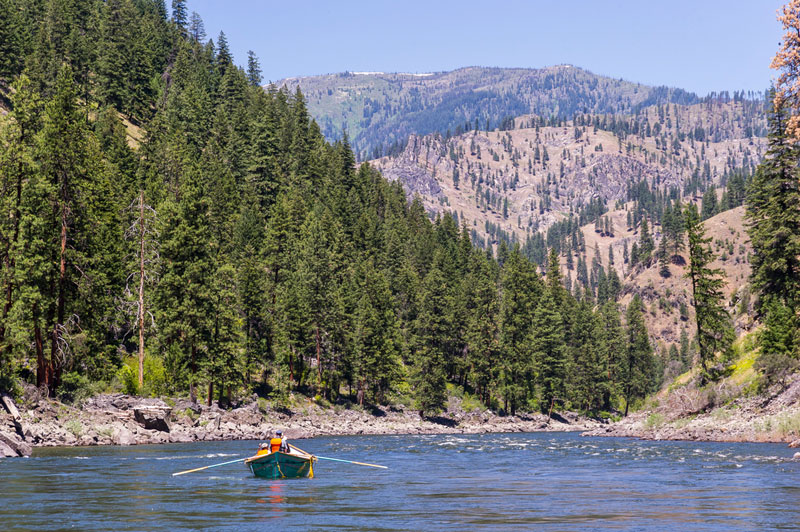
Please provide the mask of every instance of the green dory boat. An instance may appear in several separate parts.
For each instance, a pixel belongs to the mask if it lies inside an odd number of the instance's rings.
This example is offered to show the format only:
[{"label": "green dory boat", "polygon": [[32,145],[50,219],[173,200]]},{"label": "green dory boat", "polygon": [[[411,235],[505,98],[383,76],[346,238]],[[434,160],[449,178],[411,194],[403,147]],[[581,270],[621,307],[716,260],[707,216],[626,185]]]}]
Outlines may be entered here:
[{"label": "green dory boat", "polygon": [[316,457],[292,446],[290,453],[278,452],[259,454],[245,460],[245,463],[256,477],[271,479],[314,478],[313,465],[317,459]]}]

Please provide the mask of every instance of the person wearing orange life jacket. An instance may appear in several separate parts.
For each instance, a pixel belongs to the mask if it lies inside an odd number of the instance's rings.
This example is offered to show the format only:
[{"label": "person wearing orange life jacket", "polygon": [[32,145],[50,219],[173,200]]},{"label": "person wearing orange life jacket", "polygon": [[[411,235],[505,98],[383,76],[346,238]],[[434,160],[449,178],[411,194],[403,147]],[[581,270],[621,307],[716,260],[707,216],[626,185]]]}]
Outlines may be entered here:
[{"label": "person wearing orange life jacket", "polygon": [[261,450],[268,450],[269,453],[279,452],[290,453],[290,447],[286,439],[282,436],[282,432],[279,428],[275,433],[274,437],[270,439],[269,443],[267,445],[266,443],[261,445]]}]

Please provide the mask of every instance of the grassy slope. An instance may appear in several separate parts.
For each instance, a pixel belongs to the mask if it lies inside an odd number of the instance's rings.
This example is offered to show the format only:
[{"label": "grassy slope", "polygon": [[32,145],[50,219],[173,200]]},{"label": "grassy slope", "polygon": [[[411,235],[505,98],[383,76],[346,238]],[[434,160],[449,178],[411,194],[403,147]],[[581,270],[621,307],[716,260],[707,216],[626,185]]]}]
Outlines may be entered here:
[{"label": "grassy slope", "polygon": [[718,382],[699,387],[696,369],[679,376],[672,383],[650,398],[641,410],[611,426],[600,430],[598,434],[642,437],[656,439],[672,439],[771,442],[800,442],[800,374],[795,374],[784,385],[765,390],[760,389],[759,375],[754,368],[759,352],[756,346],[757,330],[740,336],[734,345],[735,357],[729,364],[730,375]]}]

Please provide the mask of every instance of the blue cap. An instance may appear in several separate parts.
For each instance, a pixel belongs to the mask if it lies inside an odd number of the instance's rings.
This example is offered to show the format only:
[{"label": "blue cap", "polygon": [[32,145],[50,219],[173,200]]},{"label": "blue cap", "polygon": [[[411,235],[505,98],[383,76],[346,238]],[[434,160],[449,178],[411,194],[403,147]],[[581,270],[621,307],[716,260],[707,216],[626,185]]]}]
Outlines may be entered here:
[{"label": "blue cap", "polygon": [[278,435],[282,434],[282,432],[279,428],[277,431],[276,429],[276,434],[278,434]]}]

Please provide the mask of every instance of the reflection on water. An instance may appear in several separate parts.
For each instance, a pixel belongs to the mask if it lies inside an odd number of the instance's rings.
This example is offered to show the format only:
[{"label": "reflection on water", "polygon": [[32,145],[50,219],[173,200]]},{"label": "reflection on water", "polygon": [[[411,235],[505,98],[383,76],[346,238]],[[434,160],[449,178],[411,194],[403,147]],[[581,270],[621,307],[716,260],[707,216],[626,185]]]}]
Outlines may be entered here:
[{"label": "reflection on water", "polygon": [[755,530],[800,529],[800,463],[791,459],[793,451],[782,445],[666,442],[643,442],[625,439],[582,438],[575,434],[539,434],[376,436],[319,438],[303,442],[305,450],[322,455],[387,465],[389,471],[332,462],[317,463],[314,479],[274,480],[257,479],[239,463],[177,477],[170,473],[252,455],[256,442],[211,442],[180,445],[37,450],[33,458],[0,461],[0,528],[4,530],[263,530],[267,527],[280,529],[413,530],[509,530],[533,528],[547,530]]},{"label": "reflection on water", "polygon": [[[263,506],[261,509],[264,518],[270,518],[279,517],[284,512],[283,505],[285,501],[283,490],[283,481],[276,480],[271,482],[266,486],[258,490],[264,495],[255,499],[255,502]],[[270,516],[269,512],[273,513]]]}]

